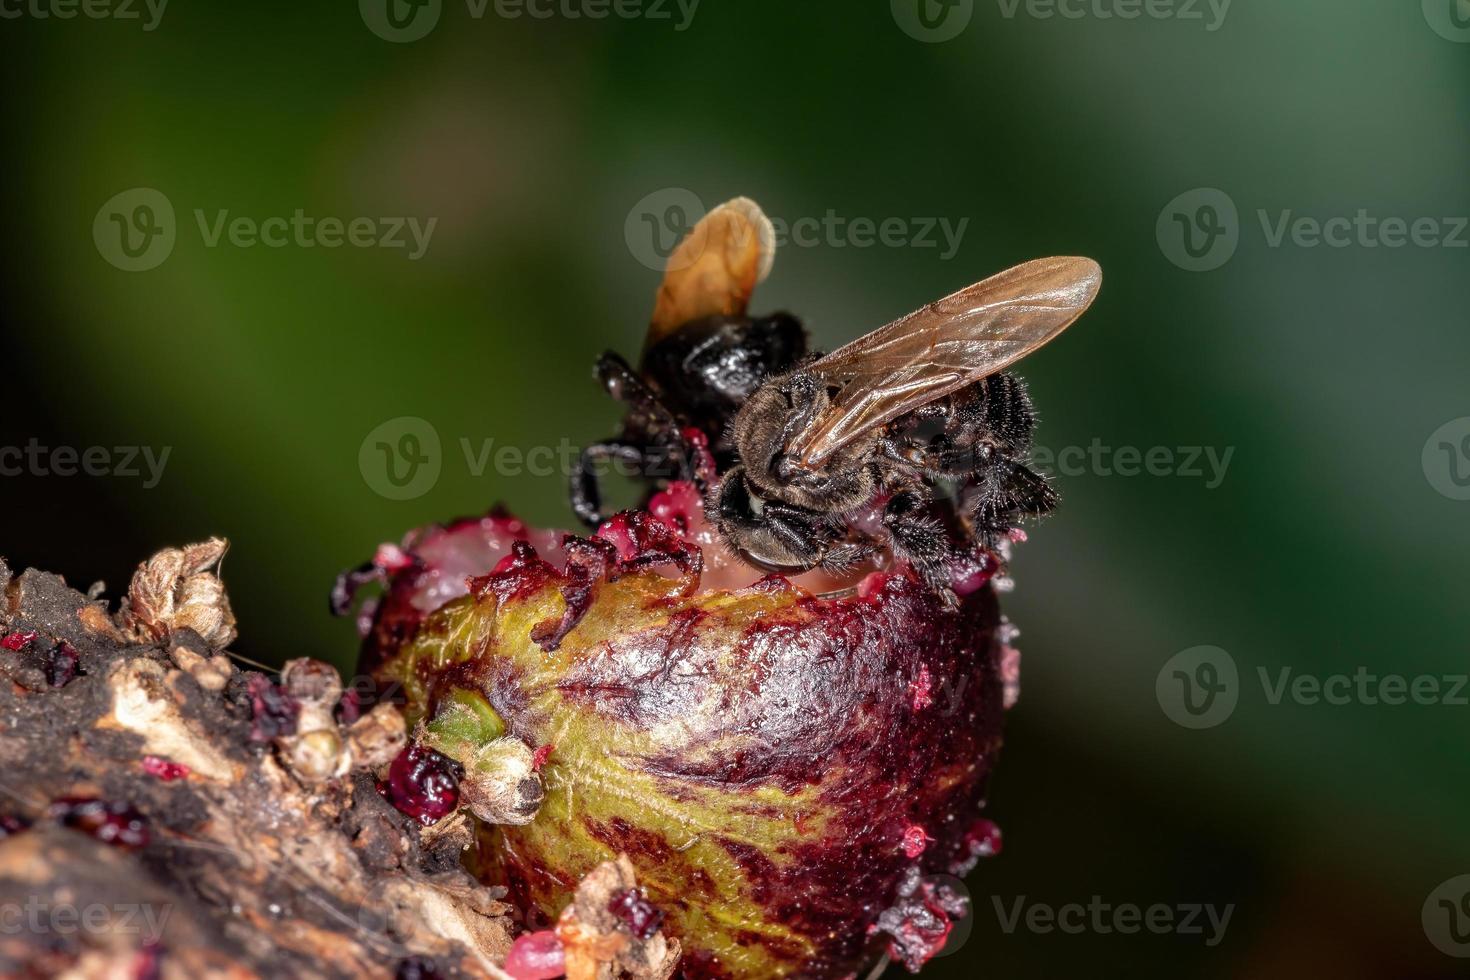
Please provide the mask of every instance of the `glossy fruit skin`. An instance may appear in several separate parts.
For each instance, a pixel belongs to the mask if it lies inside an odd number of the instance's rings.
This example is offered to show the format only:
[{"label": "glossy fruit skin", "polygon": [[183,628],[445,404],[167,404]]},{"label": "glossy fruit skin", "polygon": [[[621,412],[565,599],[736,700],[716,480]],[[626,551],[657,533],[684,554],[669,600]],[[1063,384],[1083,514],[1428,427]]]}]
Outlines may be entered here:
[{"label": "glossy fruit skin", "polygon": [[[529,747],[555,745],[542,770],[547,794],[538,817],[526,826],[485,828],[487,874],[509,886],[519,903],[553,922],[583,874],[619,853],[629,854],[649,903],[666,915],[663,929],[686,944],[682,975],[693,978],[843,977],[870,966],[888,945],[878,918],[897,901],[907,872],[961,873],[973,860],[966,838],[979,816],[987,777],[1000,747],[1003,706],[997,604],[989,586],[979,588],[951,612],[909,574],[872,574],[843,599],[819,598],[775,576],[741,590],[699,593],[697,569],[669,578],[622,550],[594,575],[559,569],[522,542],[464,596],[425,616],[395,601],[394,582],[382,607],[365,651],[379,681],[402,684],[411,716],[431,715],[439,699],[474,691]],[[564,624],[569,596],[586,610],[552,645],[547,624]],[[581,551],[610,549],[593,541]]]}]

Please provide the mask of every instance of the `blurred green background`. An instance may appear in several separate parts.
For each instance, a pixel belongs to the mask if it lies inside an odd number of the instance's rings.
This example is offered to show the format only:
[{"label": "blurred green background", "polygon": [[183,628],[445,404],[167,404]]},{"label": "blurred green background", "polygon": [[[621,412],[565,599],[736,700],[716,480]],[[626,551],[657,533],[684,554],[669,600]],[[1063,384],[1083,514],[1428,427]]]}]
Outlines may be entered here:
[{"label": "blurred green background", "polygon": [[[568,521],[562,477],[475,471],[462,448],[581,445],[612,431],[618,414],[588,374],[604,346],[636,354],[678,202],[750,195],[782,221],[842,219],[783,251],[754,308],[795,310],[827,348],[1010,264],[1044,254],[1090,254],[1107,272],[1100,302],[1073,332],[1026,363],[1047,449],[1107,447],[1057,476],[1065,504],[1018,552],[1007,610],[1022,630],[1023,688],[991,799],[1007,848],[968,879],[977,910],[969,939],[930,976],[1450,977],[1464,972],[1435,888],[1470,869],[1470,705],[1311,704],[1272,696],[1258,675],[1464,675],[1467,665],[1470,433],[1466,172],[1470,156],[1470,8],[1456,0],[1240,2],[1073,0],[1054,7],[1007,0],[836,3],[704,0],[693,10],[647,0],[641,17],[511,17],[450,0],[417,11],[422,39],[396,44],[372,4],[170,3],[158,20],[40,16],[49,0],[24,0],[0,20],[6,113],[3,446],[169,448],[161,479],[6,471],[0,554],[119,592],[136,563],[158,548],[221,533],[234,543],[224,569],[248,657],[353,660],[353,627],[325,615],[332,577],[411,527],[504,502],[538,524]],[[210,246],[196,218],[289,216],[438,219],[427,248]],[[1002,928],[1016,902],[1057,908],[1094,899],[1112,905],[1234,905],[1221,942],[1199,935]],[[146,272],[118,269],[93,239],[100,208],[133,187],[159,191],[176,212],[173,252]],[[358,463],[373,428],[403,415],[425,419],[441,437],[440,478],[416,498],[386,499]],[[1199,730],[1169,720],[1170,658],[1204,644],[1224,648],[1239,671],[1229,719]],[[1433,222],[1400,248],[1362,222],[1330,246],[1293,221],[1359,215]],[[1119,447],[1170,449],[1166,475],[1118,473]],[[1189,475],[1188,447],[1234,450],[1222,479]],[[956,249],[921,244],[928,222],[966,223]],[[870,243],[858,218],[902,230]]]}]

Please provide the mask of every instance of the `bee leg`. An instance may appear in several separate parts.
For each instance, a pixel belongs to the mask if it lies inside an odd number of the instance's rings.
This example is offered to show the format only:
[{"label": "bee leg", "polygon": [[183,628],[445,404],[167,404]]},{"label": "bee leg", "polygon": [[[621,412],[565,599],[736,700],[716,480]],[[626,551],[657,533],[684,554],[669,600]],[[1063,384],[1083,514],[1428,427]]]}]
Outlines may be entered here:
[{"label": "bee leg", "polygon": [[830,547],[817,564],[823,569],[834,574],[843,574],[850,570],[878,550],[878,545],[870,541],[849,541]]},{"label": "bee leg", "polygon": [[1009,458],[997,458],[982,474],[973,491],[970,517],[976,536],[988,547],[994,548],[999,540],[1015,528],[1022,517],[1042,517],[1055,508],[1059,498],[1057,491],[1041,476],[1024,465]]},{"label": "bee leg", "polygon": [[584,447],[570,482],[570,497],[572,509],[578,518],[589,528],[595,528],[603,522],[600,470],[609,461],[621,461],[637,467],[640,474],[645,473],[647,453],[640,447],[626,442],[608,441]]},{"label": "bee leg", "polygon": [[987,445],[1006,455],[1016,457],[1023,456],[1030,450],[1036,419],[1036,413],[1023,381],[1015,375],[999,372],[967,387],[952,395],[944,433],[954,445]]},{"label": "bee leg", "polygon": [[943,430],[927,439],[893,437],[880,447],[886,456],[921,471],[931,479],[972,479],[987,472],[999,460],[1023,460],[1029,451],[1036,415],[1023,383],[1014,375],[1002,373],[981,380],[930,406],[927,414],[912,413],[907,428],[938,420],[943,420]]},{"label": "bee leg", "polygon": [[611,397],[629,406],[628,430],[640,433],[651,447],[656,447],[662,451],[657,466],[648,466],[641,475],[648,479],[668,479],[695,480],[696,473],[678,421],[654,392],[622,356],[608,350],[599,357],[594,373]]},{"label": "bee leg", "polygon": [[810,568],[820,564],[832,549],[832,542],[836,535],[836,529],[827,523],[813,519],[809,511],[768,500],[764,506],[761,522],[769,532],[778,539],[801,568]]},{"label": "bee leg", "polygon": [[814,512],[776,501],[757,499],[744,478],[743,467],[736,466],[727,473],[716,491],[706,501],[706,517],[717,526],[729,547],[751,565],[770,572],[795,573],[804,571],[820,563],[837,534],[837,529]]},{"label": "bee leg", "polygon": [[936,514],[926,494],[917,490],[902,490],[892,496],[886,506],[882,520],[895,552],[909,561],[921,578],[941,599],[948,607],[957,603],[949,573],[949,565],[954,548],[944,523]]}]

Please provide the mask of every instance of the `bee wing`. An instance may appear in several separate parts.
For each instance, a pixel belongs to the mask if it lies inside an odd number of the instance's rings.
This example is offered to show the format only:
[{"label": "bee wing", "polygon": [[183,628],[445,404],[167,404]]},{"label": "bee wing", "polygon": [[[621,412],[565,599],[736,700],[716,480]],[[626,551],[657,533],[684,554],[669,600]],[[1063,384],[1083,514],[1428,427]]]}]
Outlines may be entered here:
[{"label": "bee wing", "polygon": [[808,369],[838,389],[828,409],[793,441],[792,449],[806,465],[814,466],[859,435],[1003,369],[1044,345],[1079,317],[1095,299],[1101,283],[1101,268],[1087,258],[1057,257],[1028,262],[959,291],[852,342],[813,363]]},{"label": "bee wing", "polygon": [[743,196],[722,204],[701,219],[671,254],[658,292],[645,346],[649,346],[686,323],[710,315],[744,314],[755,286],[767,277],[774,261],[775,235],[773,224],[755,202]]}]

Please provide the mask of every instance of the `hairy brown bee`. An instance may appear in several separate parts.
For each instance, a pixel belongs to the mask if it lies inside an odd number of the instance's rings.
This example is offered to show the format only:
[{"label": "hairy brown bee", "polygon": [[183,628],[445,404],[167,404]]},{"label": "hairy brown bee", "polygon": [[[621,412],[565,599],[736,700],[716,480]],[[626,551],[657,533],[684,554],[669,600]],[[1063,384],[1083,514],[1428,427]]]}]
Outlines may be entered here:
[{"label": "hairy brown bee", "polygon": [[[938,301],[761,386],[733,418],[730,431],[738,460],[709,499],[707,511],[733,546],[754,564],[779,572],[850,563],[877,547],[870,533],[856,529],[849,516],[880,501],[888,543],[936,583],[956,550],[976,537],[990,545],[1022,516],[1044,514],[1055,505],[1055,491],[1025,465],[1035,416],[1021,382],[1002,370],[1049,342],[1083,313],[1098,293],[1102,270],[1086,258],[1047,258],[1023,264]],[[933,504],[939,484],[954,482],[964,503],[959,539]]]}]

